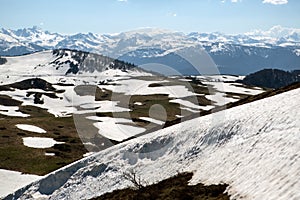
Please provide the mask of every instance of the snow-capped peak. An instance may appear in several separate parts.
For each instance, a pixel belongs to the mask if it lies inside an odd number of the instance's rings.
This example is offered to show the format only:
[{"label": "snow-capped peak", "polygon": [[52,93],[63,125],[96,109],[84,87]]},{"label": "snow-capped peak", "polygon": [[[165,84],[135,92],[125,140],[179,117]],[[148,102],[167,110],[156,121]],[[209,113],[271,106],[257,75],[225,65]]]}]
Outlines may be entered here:
[{"label": "snow-capped peak", "polygon": [[[299,29],[284,28],[277,26],[267,31],[258,31],[246,34],[230,35],[217,32],[209,33],[194,32],[189,34],[168,30],[153,28],[145,28],[114,34],[79,33],[71,35],[66,35],[44,31],[36,27],[26,29],[12,30],[0,29],[0,55],[5,56],[20,55],[48,49],[72,49],[90,52],[103,55],[117,59],[121,58],[126,61],[139,65],[144,64],[149,61],[154,62],[150,58],[155,58],[168,55],[181,49],[188,49],[193,46],[202,47],[212,56],[220,70],[224,69],[223,73],[244,74],[255,71],[243,70],[239,71],[242,66],[250,66],[265,68],[278,68],[288,70],[293,69],[297,69],[299,65],[297,52],[300,47],[300,40]],[[128,53],[135,55],[138,50],[143,50],[149,56],[140,58],[128,57]],[[241,57],[248,55],[249,56],[230,64],[228,59]],[[146,51],[151,51],[154,49],[165,52],[165,54],[152,54]],[[258,62],[253,63],[253,55],[257,55],[263,59],[254,59]],[[163,58],[162,64],[171,63],[170,61]],[[285,58],[280,58],[277,56],[279,52]],[[232,67],[239,69],[230,71]],[[287,63],[287,60],[292,60],[292,63]],[[148,60],[140,60],[144,58],[149,58]],[[239,66],[232,66],[233,63]],[[172,63],[178,63],[178,60]],[[222,56],[221,60],[218,56]]]},{"label": "snow-capped peak", "polygon": [[265,31],[261,30],[256,30],[249,32],[248,32],[244,34],[251,37],[255,36],[256,37],[258,36],[262,37],[266,37],[278,39],[283,38],[290,38],[294,39],[299,42],[300,29],[283,27],[279,25],[271,27],[269,30]]},{"label": "snow-capped peak", "polygon": [[180,47],[187,47],[192,45],[190,44],[209,44],[216,42],[239,45],[258,46],[260,47],[274,45],[289,46],[294,45],[299,46],[300,40],[300,29],[285,28],[280,26],[276,26],[267,31],[258,30],[244,34],[230,35],[217,32],[209,33],[194,32],[187,34],[175,31],[148,27],[114,34],[76,33],[78,34],[65,35],[57,33],[52,33],[48,31],[44,31],[40,28],[36,27],[13,30],[1,28],[0,33],[0,41],[3,41],[0,47],[0,55],[19,55],[19,52],[27,53],[44,49],[52,49],[67,48],[93,52],[110,56],[117,57],[129,52],[146,47],[149,48],[159,48],[165,50],[174,49]]},{"label": "snow-capped peak", "polygon": [[179,34],[184,35],[184,33],[174,31],[166,29],[155,28],[151,27],[142,27],[144,28],[140,28],[133,30],[127,31],[115,34],[111,34],[114,36],[126,35],[127,37],[131,37],[138,34],[141,35],[146,35],[151,37],[159,35],[170,34]]}]

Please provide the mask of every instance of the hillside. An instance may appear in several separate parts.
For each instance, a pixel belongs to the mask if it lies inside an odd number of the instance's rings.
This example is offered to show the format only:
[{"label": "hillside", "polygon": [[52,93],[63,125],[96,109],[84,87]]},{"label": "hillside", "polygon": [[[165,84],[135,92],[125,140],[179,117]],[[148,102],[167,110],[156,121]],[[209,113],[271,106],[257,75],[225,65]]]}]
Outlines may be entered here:
[{"label": "hillside", "polygon": [[95,54],[79,51],[61,49],[50,51],[44,51],[26,55],[13,57],[3,57],[8,61],[0,66],[0,169],[0,188],[6,188],[0,191],[0,196],[5,195],[45,175],[93,153],[98,152],[125,141],[184,120],[189,117],[196,118],[212,109],[233,102],[264,92],[264,88],[250,87],[234,81],[243,79],[243,76],[220,75],[189,77],[178,76],[166,77],[152,74],[138,68],[131,64]]},{"label": "hillside", "polygon": [[288,92],[216,113],[181,123],[112,147],[74,163],[50,174],[38,181],[5,198],[10,199],[19,197],[23,198],[60,199],[89,199],[114,190],[128,187],[132,184],[123,178],[123,173],[134,169],[141,178],[148,183],[154,183],[175,175],[179,172],[195,172],[189,184],[214,184],[225,183],[229,184],[227,191],[233,199],[299,199],[299,176],[300,166],[298,154],[300,145],[298,138],[300,117],[298,110],[300,100],[299,89],[295,89]]},{"label": "hillside", "polygon": [[123,200],[142,200],[146,199],[161,200],[166,200],[179,199],[183,200],[190,199],[195,199],[218,200],[229,200],[229,195],[225,192],[227,185],[224,184],[220,185],[214,185],[206,186],[202,184],[199,184],[191,186],[188,181],[192,178],[193,174],[191,173],[182,173],[153,185],[143,187],[138,189],[134,188],[131,188],[120,190],[115,191],[111,193],[107,193],[99,197],[91,199],[94,200],[103,200],[107,199],[114,200],[114,199],[118,200],[122,199]]},{"label": "hillside", "polygon": [[0,70],[2,73],[2,75],[13,76],[49,76],[80,75],[100,75],[103,71],[116,70],[126,72],[126,70],[130,71],[145,72],[142,70],[137,68],[135,65],[121,61],[105,56],[87,52],[74,50],[64,49],[57,49],[53,50],[48,50],[20,56],[8,57],[3,57],[0,59],[5,59],[5,62],[0,63]]},{"label": "hillside", "polygon": [[300,72],[299,70],[295,70],[290,72],[276,69],[265,69],[248,75],[242,80],[240,82],[245,84],[255,86],[268,88],[272,88],[276,89],[290,85],[290,84],[300,82]]}]

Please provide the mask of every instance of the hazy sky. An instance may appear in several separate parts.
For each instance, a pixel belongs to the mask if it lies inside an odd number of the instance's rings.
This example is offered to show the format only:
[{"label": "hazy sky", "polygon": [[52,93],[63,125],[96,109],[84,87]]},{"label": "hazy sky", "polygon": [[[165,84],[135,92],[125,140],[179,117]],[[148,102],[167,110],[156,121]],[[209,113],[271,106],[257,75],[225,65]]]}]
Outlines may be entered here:
[{"label": "hazy sky", "polygon": [[300,28],[300,0],[79,0],[0,0],[1,9],[0,16],[0,28],[9,28],[14,29],[27,27],[38,26],[45,30],[53,32],[68,33],[86,32],[103,33],[111,33],[124,31],[144,27],[151,27],[168,29],[185,32],[199,31],[202,32],[212,32],[217,31],[227,33],[240,33],[258,29],[266,30],[276,25],[294,28]]}]

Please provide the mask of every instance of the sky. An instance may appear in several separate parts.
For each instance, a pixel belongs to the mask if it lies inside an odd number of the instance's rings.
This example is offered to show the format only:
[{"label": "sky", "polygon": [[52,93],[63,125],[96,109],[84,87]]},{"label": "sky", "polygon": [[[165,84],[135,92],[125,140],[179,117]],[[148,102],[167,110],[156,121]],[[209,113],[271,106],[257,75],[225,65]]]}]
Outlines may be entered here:
[{"label": "sky", "polygon": [[187,33],[196,31],[201,32],[219,32],[232,34],[248,32],[259,29],[262,30],[267,30],[276,25],[292,28],[300,28],[300,0],[0,0],[1,9],[0,16],[0,28],[16,29],[37,26],[47,31],[68,34],[93,32],[94,33],[116,33],[145,27],[149,27],[174,30]]}]

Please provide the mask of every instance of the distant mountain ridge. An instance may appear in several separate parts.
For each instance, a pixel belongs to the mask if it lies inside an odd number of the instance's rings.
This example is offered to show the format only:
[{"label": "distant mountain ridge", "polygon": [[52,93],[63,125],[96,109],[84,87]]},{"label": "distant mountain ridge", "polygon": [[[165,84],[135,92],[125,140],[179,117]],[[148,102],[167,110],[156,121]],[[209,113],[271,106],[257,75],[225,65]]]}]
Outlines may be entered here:
[{"label": "distant mountain ridge", "polygon": [[14,30],[4,29],[0,29],[0,55],[5,56],[20,55],[48,49],[60,49],[65,48],[91,52],[108,56],[114,58],[118,58],[139,65],[156,62],[160,64],[166,64],[173,68],[181,74],[184,72],[188,75],[198,73],[199,70],[193,69],[193,64],[182,61],[178,56],[178,51],[189,51],[188,47],[198,46],[207,52],[215,63],[221,74],[238,74],[245,75],[266,68],[276,68],[284,70],[293,70],[300,69],[300,29],[290,29],[277,26],[267,31],[256,31],[249,33],[234,35],[228,35],[220,33],[203,33],[195,32],[187,34],[171,31],[149,28],[115,34],[106,34],[80,33],[72,35],[65,35],[57,33],[51,33],[36,27]]}]

